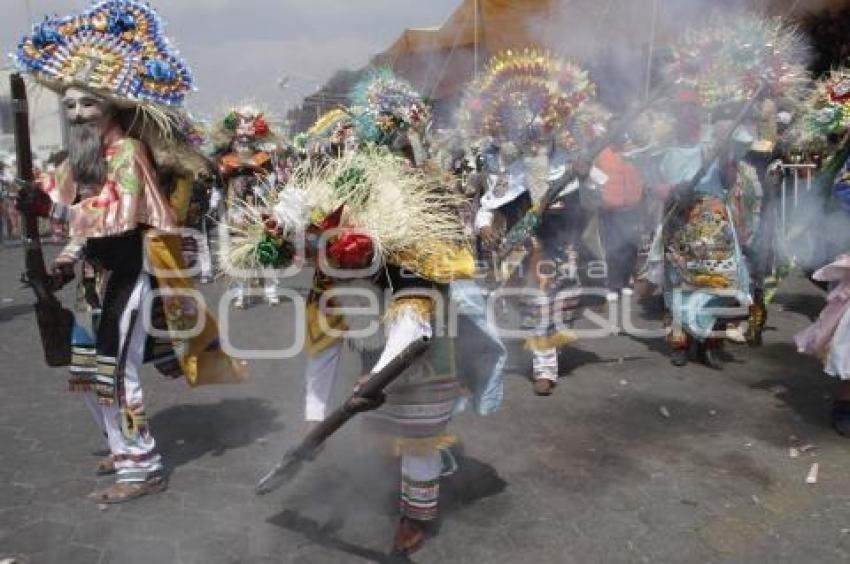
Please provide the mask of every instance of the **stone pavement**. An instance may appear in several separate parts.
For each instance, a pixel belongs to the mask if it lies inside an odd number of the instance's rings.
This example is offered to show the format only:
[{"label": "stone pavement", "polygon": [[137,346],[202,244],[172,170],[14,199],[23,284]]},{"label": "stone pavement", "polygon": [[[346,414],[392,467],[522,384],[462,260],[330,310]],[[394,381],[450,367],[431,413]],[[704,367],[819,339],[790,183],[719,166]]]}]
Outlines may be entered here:
[{"label": "stone pavement", "polygon": [[[528,382],[518,374],[507,377],[503,410],[487,419],[463,414],[452,426],[464,441],[461,471],[444,481],[444,521],[438,536],[412,558],[417,562],[557,563],[680,562],[742,562],[835,563],[850,560],[850,441],[840,439],[828,427],[829,396],[835,384],[821,374],[817,361],[797,354],[790,338],[820,309],[823,296],[804,280],[790,281],[771,310],[764,348],[729,347],[730,360],[722,373],[694,365],[679,370],[668,364],[661,341],[620,336],[582,341],[564,352],[564,377],[552,398],[533,397]],[[81,400],[65,391],[65,371],[47,369],[42,363],[28,292],[17,286],[21,250],[3,247],[0,251],[0,507],[0,558],[27,563],[158,563],[385,562],[394,524],[392,489],[396,477],[363,449],[356,423],[345,429],[290,486],[260,499],[251,493],[255,481],[301,433],[302,360],[251,362],[252,379],[244,385],[190,390],[181,382],[166,381],[145,368],[147,406],[155,436],[172,474],[166,493],[103,509],[83,498],[102,481],[93,477],[95,463],[104,446]],[[284,345],[292,336],[291,310],[287,305],[234,313],[234,342],[270,348]],[[351,354],[345,364],[346,388],[360,367]],[[804,483],[813,462],[819,463],[818,484]],[[789,445],[814,445],[796,458],[789,457]]]}]

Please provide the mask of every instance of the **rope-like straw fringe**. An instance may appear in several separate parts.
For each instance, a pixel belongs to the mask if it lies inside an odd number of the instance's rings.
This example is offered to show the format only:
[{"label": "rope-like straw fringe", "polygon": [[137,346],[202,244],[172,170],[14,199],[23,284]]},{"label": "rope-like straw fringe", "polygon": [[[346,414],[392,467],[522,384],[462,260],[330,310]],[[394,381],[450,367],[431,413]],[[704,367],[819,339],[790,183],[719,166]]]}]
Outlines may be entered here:
[{"label": "rope-like straw fringe", "polygon": [[[457,212],[462,202],[462,196],[446,189],[439,177],[410,168],[405,160],[378,149],[369,149],[359,153],[347,155],[322,167],[306,162],[296,169],[286,185],[269,187],[269,194],[257,203],[238,201],[234,203],[227,226],[231,234],[230,245],[223,245],[222,264],[225,269],[255,269],[260,267],[254,251],[264,236],[262,215],[271,213],[272,208],[280,202],[283,191],[302,191],[311,215],[325,216],[345,204],[341,225],[358,229],[368,234],[383,257],[415,256],[417,260],[425,260],[430,256],[441,256],[447,247],[459,248],[466,244],[461,221]],[[341,190],[334,183],[352,169],[362,171],[361,180]],[[292,226],[283,226],[289,232]]]}]

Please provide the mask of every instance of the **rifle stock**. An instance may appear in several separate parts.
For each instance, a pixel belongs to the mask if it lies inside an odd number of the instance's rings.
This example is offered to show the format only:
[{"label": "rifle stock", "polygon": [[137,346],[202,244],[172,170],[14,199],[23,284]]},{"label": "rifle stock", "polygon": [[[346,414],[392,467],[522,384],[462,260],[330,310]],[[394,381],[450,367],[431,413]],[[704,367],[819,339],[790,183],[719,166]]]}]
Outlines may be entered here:
[{"label": "rifle stock", "polygon": [[[46,363],[52,367],[69,365],[71,361],[71,336],[73,325],[73,314],[62,306],[50,289],[49,279],[45,265],[40,239],[38,219],[34,214],[24,213],[25,231],[25,280],[32,289],[36,298],[35,311]],[[18,72],[9,76],[14,113],[14,126],[17,163],[17,176],[23,183],[23,190],[35,190],[33,164],[29,125],[29,113],[26,87],[22,76]]]}]

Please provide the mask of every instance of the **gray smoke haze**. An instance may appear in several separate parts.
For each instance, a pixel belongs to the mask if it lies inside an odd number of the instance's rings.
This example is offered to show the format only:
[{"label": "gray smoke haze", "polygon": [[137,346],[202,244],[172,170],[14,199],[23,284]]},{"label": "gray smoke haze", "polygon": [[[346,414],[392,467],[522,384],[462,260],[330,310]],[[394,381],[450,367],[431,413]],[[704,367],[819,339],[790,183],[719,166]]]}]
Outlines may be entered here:
[{"label": "gray smoke haze", "polygon": [[847,0],[634,0],[626,2],[615,0],[603,1],[574,0],[553,3],[553,8],[539,17],[525,21],[529,37],[537,38],[554,50],[589,66],[593,78],[599,87],[599,94],[603,103],[616,109],[628,105],[630,101],[641,97],[646,91],[648,72],[658,73],[658,68],[648,66],[650,44],[655,56],[687,28],[707,22],[712,14],[728,14],[747,10],[777,16],[798,16],[828,8],[838,8],[850,4]]}]

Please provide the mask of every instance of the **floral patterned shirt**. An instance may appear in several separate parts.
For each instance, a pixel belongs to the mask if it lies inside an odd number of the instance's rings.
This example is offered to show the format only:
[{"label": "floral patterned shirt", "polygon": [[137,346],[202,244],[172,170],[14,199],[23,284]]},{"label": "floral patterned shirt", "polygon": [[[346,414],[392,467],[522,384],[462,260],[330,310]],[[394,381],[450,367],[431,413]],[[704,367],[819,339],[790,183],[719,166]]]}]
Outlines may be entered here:
[{"label": "floral patterned shirt", "polygon": [[78,200],[79,188],[74,179],[67,161],[57,169],[56,174],[42,176],[41,184],[54,201],[70,206],[69,228],[71,237],[93,238],[113,236],[128,232],[140,226],[147,226],[166,231],[173,231],[179,226],[176,217],[165,196],[159,189],[156,172],[147,150],[141,142],[128,136],[116,125],[104,134],[104,155],[107,165],[107,179],[97,194]]}]

